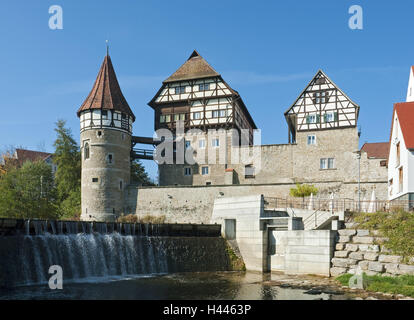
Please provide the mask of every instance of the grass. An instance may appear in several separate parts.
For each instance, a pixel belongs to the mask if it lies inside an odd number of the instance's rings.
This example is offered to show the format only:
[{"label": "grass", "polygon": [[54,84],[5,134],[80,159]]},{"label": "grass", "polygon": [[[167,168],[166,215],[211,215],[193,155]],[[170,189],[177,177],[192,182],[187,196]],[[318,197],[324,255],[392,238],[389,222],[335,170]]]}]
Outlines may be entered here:
[{"label": "grass", "polygon": [[[396,277],[389,277],[377,275],[373,276],[369,276],[364,273],[363,276],[363,285],[365,290],[374,292],[378,292],[396,294],[401,294],[405,296],[414,297],[414,275],[404,275]],[[336,278],[343,286],[348,286],[350,278],[354,275],[350,274],[344,274]]]}]

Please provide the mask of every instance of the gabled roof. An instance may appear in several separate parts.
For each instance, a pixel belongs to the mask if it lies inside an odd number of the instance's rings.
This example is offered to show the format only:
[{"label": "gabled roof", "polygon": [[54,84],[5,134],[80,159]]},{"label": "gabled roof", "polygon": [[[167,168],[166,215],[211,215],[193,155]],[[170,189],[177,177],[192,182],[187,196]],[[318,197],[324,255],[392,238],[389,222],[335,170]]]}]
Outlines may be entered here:
[{"label": "gabled roof", "polygon": [[366,143],[362,146],[361,151],[363,151],[367,153],[367,157],[370,158],[383,159],[387,159],[389,150],[388,151],[389,146],[389,142],[382,142],[378,143]]},{"label": "gabled roof", "polygon": [[184,64],[180,67],[169,77],[163,81],[164,83],[178,81],[195,79],[211,77],[220,76],[220,74],[216,72],[198,52],[195,49],[193,52]]},{"label": "gabled roof", "polygon": [[407,149],[414,149],[414,102],[404,102],[402,103],[398,103],[394,104],[394,108],[393,113],[391,130],[390,137],[390,143],[391,141],[394,123],[395,113],[397,113],[399,124],[401,129],[405,144]]},{"label": "gabled roof", "polygon": [[81,112],[86,110],[95,109],[114,110],[122,112],[132,116],[134,122],[135,120],[135,116],[129,106],[121,91],[113,66],[109,55],[107,54],[104,59],[92,89],[86,99],[77,112],[78,118]]},{"label": "gabled roof", "polygon": [[340,91],[343,96],[347,99],[354,105],[356,106],[359,111],[360,106],[357,104],[344,93],[328,76],[320,69],[318,71],[308,84],[306,86],[303,91],[302,91],[294,102],[285,112],[285,116],[287,116],[288,112],[295,106],[297,102],[302,96],[309,86],[311,86],[314,81],[319,78],[323,77],[327,79],[336,89]]}]

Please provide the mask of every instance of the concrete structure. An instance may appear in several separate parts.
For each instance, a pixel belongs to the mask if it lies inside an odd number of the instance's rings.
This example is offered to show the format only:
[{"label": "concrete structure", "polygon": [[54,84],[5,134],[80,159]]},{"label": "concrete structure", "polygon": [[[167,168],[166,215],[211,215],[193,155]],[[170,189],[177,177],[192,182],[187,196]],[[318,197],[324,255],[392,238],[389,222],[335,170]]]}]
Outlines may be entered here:
[{"label": "concrete structure", "polygon": [[[296,186],[292,183],[278,183],[274,184],[238,185],[185,186],[149,187],[130,186],[126,189],[124,205],[126,214],[150,215],[165,215],[168,222],[175,223],[208,223],[211,217],[215,200],[225,197],[238,197],[258,194],[262,194],[266,197],[273,197],[285,199],[289,193],[290,189]],[[326,182],[313,183],[320,191],[322,198],[328,198],[331,192],[335,192],[335,199],[339,198],[358,199],[358,181],[347,182],[327,181]],[[376,187],[377,183],[373,182],[369,183],[363,182],[360,187],[364,195],[365,192],[369,196],[372,189]],[[384,200],[387,196],[385,188],[376,188],[377,197]]]},{"label": "concrete structure", "polygon": [[273,271],[278,271],[290,274],[313,274],[329,276],[331,260],[333,255],[336,231],[326,230],[302,230],[301,218],[294,218],[277,211],[266,211],[264,204],[264,199],[262,195],[251,195],[251,196],[216,199],[214,203],[213,214],[211,218],[211,223],[218,223],[222,225],[222,234],[224,238],[236,240],[247,270],[264,272]]},{"label": "concrete structure", "polygon": [[78,115],[80,119],[82,168],[81,183],[81,201],[82,205],[81,220],[113,221],[124,212],[124,189],[130,182],[130,163],[132,124],[135,118],[120,89],[110,57],[106,55],[92,90],[78,111]]}]

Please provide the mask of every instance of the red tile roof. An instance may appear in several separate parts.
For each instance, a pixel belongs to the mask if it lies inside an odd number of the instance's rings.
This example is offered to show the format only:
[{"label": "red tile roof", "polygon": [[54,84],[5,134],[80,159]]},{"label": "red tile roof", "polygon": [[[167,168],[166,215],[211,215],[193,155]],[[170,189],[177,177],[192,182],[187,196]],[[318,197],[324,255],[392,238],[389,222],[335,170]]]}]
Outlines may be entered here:
[{"label": "red tile roof", "polygon": [[43,152],[29,150],[21,149],[16,149],[16,155],[18,162],[20,165],[27,161],[32,161],[32,162],[36,161],[45,160],[53,154],[49,153]]},{"label": "red tile roof", "polygon": [[80,116],[80,112],[87,110],[94,109],[116,110],[130,115],[135,122],[135,116],[129,106],[121,91],[113,66],[109,55],[106,55],[103,62],[93,87],[88,96],[79,109],[77,113],[78,117]]},{"label": "red tile roof", "polygon": [[386,159],[388,158],[388,153],[389,143],[387,142],[382,142],[380,143],[366,143],[362,146],[361,151],[363,151],[367,153],[367,157],[369,158]]},{"label": "red tile roof", "polygon": [[395,114],[396,112],[398,119],[399,123],[403,136],[405,144],[407,149],[414,149],[414,102],[405,102],[399,103],[394,104],[394,109],[393,113],[391,130],[390,139],[392,134],[394,122]]}]

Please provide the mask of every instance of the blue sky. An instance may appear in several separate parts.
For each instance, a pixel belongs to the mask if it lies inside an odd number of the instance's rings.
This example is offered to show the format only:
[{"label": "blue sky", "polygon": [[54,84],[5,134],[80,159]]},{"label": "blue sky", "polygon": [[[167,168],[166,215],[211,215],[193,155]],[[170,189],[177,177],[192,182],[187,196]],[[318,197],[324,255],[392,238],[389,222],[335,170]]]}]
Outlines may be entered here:
[{"label": "blue sky", "polygon": [[[153,132],[153,110],[146,104],[161,86],[161,82],[178,68],[195,48],[243,98],[258,127],[262,129],[262,144],[287,143],[287,129],[283,113],[294,101],[318,69],[322,69],[348,96],[361,106],[359,122],[362,128],[361,143],[386,141],[389,137],[393,103],[405,100],[410,66],[414,64],[414,43],[412,39],[414,2],[402,0],[390,2],[369,0],[261,1],[180,1],[96,1],[64,0],[10,1],[0,0],[0,109],[0,150],[12,145],[53,152],[54,124],[58,119],[65,119],[76,139],[79,139],[79,121],[75,112],[89,93],[105,54],[105,39],[110,40],[110,53],[122,90],[137,119],[134,125],[134,135],[152,136]],[[352,30],[348,28],[349,7],[354,4],[360,4],[364,11],[364,30]],[[49,15],[48,10],[51,5],[60,5],[63,10],[63,30],[51,30],[48,26]],[[153,177],[156,173],[155,164],[145,162]]]}]

